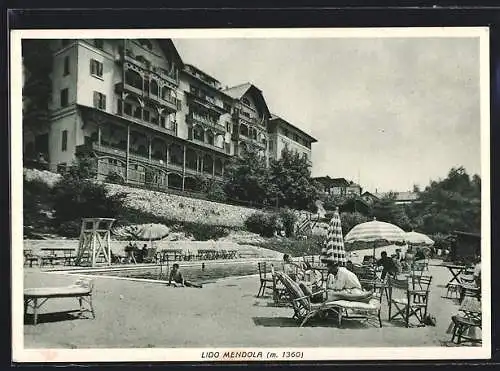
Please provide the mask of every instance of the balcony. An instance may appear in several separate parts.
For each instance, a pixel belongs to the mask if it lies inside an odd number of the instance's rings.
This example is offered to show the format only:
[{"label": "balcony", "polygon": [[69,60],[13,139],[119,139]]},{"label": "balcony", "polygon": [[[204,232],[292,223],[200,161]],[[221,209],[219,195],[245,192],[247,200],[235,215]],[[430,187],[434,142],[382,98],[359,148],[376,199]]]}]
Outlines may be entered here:
[{"label": "balcony", "polygon": [[153,101],[160,104],[161,106],[165,107],[171,112],[175,112],[181,109],[181,101],[171,96],[167,96],[163,97],[159,95],[151,94],[150,92],[134,87],[130,85],[125,82],[120,82],[115,84],[115,92],[119,94],[123,92],[129,92],[142,97]]},{"label": "balcony", "polygon": [[220,105],[216,103],[216,102],[206,98],[207,97],[191,92],[186,92],[191,101],[200,105],[205,108],[209,109],[218,113],[219,114],[226,113],[230,112],[228,110],[223,107],[223,103],[221,101]]},{"label": "balcony", "polygon": [[208,148],[223,154],[229,154],[230,152],[230,148],[226,147],[225,148],[221,148],[203,141],[196,139],[192,138],[194,139],[191,139],[192,142],[197,144],[206,148]]},{"label": "balcony", "polygon": [[[126,151],[125,149],[113,147],[108,145],[104,145],[94,142],[89,145],[85,144],[76,147],[76,154],[87,154],[91,152],[94,152],[101,155],[107,155],[113,157],[122,159],[126,159]],[[129,159],[131,159],[146,164],[158,166],[162,166],[166,167],[166,159],[161,160],[157,158],[153,158],[153,156],[150,160],[148,154],[140,154],[135,152],[131,149],[129,152]],[[168,167],[177,168],[179,167],[169,163]],[[182,166],[179,168],[182,169]]]},{"label": "balcony", "polygon": [[267,148],[267,145],[255,139],[253,139],[244,135],[241,135],[240,133],[239,139],[251,144],[255,145],[260,148],[265,149]]},{"label": "balcony", "polygon": [[194,115],[190,113],[186,115],[186,121],[187,123],[192,125],[197,124],[199,124],[207,128],[213,129],[221,134],[225,134],[226,132],[226,127],[214,121],[211,121],[201,116]]},{"label": "balcony", "polygon": [[166,71],[160,67],[154,65],[150,62],[144,59],[137,59],[137,56],[133,56],[131,49],[126,49],[125,55],[123,55],[123,51],[121,49],[119,53],[115,58],[115,61],[121,64],[123,60],[126,62],[133,64],[143,70],[154,73],[163,79],[177,86],[179,85],[178,70],[176,73],[176,77],[169,76]]},{"label": "balcony", "polygon": [[166,134],[173,136],[177,136],[177,124],[176,122],[172,122],[172,127],[170,128],[166,128],[156,124],[146,121],[142,120],[142,119],[127,115],[128,114],[122,114],[121,112],[117,112],[116,115],[121,117],[126,120],[133,122],[141,126]]}]

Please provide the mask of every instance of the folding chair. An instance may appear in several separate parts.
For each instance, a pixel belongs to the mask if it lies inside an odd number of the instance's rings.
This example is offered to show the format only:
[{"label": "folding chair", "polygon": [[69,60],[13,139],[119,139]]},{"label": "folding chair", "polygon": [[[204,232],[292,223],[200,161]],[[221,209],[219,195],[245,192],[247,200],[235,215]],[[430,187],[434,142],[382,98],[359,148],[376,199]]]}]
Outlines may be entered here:
[{"label": "folding chair", "polygon": [[266,262],[259,262],[258,264],[260,283],[259,291],[258,292],[257,297],[259,297],[264,295],[266,289],[269,290],[273,291],[273,286],[274,282],[273,278],[268,276],[268,275],[267,266]]},{"label": "folding chair", "polygon": [[[404,280],[399,280],[389,276],[389,321],[399,318],[404,320],[406,327],[410,327],[410,318],[415,317],[418,321],[418,325],[423,326],[427,312],[430,289],[430,285],[432,280],[432,276],[414,276],[410,275]],[[392,309],[394,305],[396,312],[392,315]]]}]

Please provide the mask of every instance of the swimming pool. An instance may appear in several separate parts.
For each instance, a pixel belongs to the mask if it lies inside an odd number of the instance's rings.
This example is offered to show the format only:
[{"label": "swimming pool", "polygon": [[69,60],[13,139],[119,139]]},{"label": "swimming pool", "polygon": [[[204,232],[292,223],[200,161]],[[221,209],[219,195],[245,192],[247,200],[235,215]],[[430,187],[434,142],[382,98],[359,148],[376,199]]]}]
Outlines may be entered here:
[{"label": "swimming pool", "polygon": [[[181,272],[186,280],[200,284],[210,283],[223,278],[254,275],[259,273],[257,260],[252,262],[210,263],[205,263],[204,267],[200,264],[185,264],[179,263]],[[107,269],[87,271],[77,271],[71,272],[72,274],[101,276],[164,281],[168,281],[168,277],[172,265],[164,266],[153,265],[153,266],[145,266],[120,269]],[[274,263],[276,267],[280,262],[276,261],[265,261],[269,264]]]}]

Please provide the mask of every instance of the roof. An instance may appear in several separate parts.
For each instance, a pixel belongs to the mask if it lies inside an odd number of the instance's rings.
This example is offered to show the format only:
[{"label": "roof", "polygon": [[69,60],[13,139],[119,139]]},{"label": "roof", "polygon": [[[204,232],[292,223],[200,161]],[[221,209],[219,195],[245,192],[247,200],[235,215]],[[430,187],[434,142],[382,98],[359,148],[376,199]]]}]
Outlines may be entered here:
[{"label": "roof", "polygon": [[210,79],[220,84],[220,81],[207,73],[206,72],[191,64],[185,63],[184,65],[185,67],[189,67],[203,74],[209,78]]},{"label": "roof", "polygon": [[458,231],[454,231],[453,234],[460,236],[465,236],[470,237],[481,238],[481,234],[479,233],[474,233]]},{"label": "roof", "polygon": [[368,191],[365,191],[362,195],[362,196],[367,195],[372,196],[376,198],[378,198],[376,195]]},{"label": "roof", "polygon": [[249,93],[253,95],[260,103],[264,109],[265,113],[270,118],[271,114],[263,96],[262,91],[254,85],[248,82],[238,85],[222,90],[221,91],[234,99],[240,100],[245,94]]},{"label": "roof", "polygon": [[374,193],[373,195],[378,198],[383,198],[391,194],[395,194],[395,201],[414,201],[418,199],[419,197],[418,193],[414,192],[382,192],[380,193]]},{"label": "roof", "polygon": [[358,186],[357,184],[349,182],[347,179],[343,178],[331,178],[328,176],[324,177],[319,177],[313,178],[316,180],[322,183],[331,187],[334,186],[341,186],[339,187],[345,186],[343,187],[352,186]]},{"label": "roof", "polygon": [[180,67],[183,68],[184,64],[174,44],[171,39],[156,39],[160,47],[165,54],[171,54],[168,52],[173,52],[173,55]]},{"label": "roof", "polygon": [[318,142],[318,140],[302,130],[296,126],[287,121],[281,117],[275,114],[271,114],[271,116],[270,120],[272,121],[277,120],[275,121],[279,121],[291,127],[299,132],[303,135],[307,137],[312,143],[317,142]]}]

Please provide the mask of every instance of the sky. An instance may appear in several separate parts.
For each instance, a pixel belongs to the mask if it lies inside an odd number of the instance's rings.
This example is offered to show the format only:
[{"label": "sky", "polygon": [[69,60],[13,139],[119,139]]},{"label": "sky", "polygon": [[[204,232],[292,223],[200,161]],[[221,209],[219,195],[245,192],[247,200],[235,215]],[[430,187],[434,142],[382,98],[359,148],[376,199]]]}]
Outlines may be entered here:
[{"label": "sky", "polygon": [[479,40],[475,38],[399,38],[244,39],[173,39],[183,62],[195,65],[228,87],[249,81],[261,90],[271,111],[318,139],[312,146],[312,176],[343,177],[358,183],[369,192],[408,191],[418,184],[422,189],[431,181],[445,178],[452,167],[463,166],[469,174],[480,174],[480,98],[479,75]]}]

